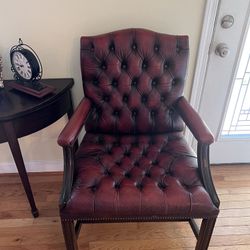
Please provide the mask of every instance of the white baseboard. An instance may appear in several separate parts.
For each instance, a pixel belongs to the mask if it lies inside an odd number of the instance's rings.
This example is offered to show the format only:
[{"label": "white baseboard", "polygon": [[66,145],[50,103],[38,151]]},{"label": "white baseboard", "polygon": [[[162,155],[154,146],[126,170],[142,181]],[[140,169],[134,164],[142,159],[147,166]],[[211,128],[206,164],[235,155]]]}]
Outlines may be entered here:
[{"label": "white baseboard", "polygon": [[[48,172],[59,171],[63,171],[63,162],[58,160],[59,161],[35,161],[25,162],[25,165],[27,172]],[[17,173],[17,169],[15,163],[13,162],[5,162],[1,163],[0,164],[0,173]]]}]

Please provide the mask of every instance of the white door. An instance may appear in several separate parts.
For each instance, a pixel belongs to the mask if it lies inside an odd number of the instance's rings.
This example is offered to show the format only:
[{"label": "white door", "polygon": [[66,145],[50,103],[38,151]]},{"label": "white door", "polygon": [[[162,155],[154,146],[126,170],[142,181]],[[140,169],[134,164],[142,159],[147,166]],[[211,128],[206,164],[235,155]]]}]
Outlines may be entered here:
[{"label": "white door", "polygon": [[215,136],[216,142],[211,146],[210,157],[211,163],[233,163],[250,162],[250,86],[249,82],[250,76],[250,35],[249,26],[250,0],[221,0],[219,4],[209,56],[206,76],[199,109],[199,112]]}]

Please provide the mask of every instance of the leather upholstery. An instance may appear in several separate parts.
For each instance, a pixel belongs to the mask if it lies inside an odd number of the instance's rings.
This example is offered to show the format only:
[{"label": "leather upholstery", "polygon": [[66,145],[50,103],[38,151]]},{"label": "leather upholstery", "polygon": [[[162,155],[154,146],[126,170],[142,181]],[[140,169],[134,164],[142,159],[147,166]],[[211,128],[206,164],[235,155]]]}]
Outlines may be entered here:
[{"label": "leather upholstery", "polygon": [[76,109],[72,117],[63,130],[60,134],[57,141],[60,146],[72,146],[77,138],[77,137],[80,132],[82,128],[82,126],[86,121],[90,112],[91,108],[91,103],[88,98],[83,98],[82,100]]},{"label": "leather upholstery", "polygon": [[81,38],[81,64],[82,74],[85,96],[91,100],[94,108],[90,118],[86,124],[86,132],[113,133],[163,133],[175,131],[180,131],[184,128],[181,120],[172,107],[173,102],[182,95],[185,77],[188,54],[188,36],[173,36],[140,29],[128,29],[98,36]]},{"label": "leather upholstery", "polygon": [[91,222],[119,220],[128,221],[165,220],[173,218],[201,218],[216,217],[219,211],[212,201],[201,180],[195,155],[183,138],[183,122],[179,114],[188,122],[188,115],[195,120],[188,123],[198,139],[210,143],[212,139],[204,124],[198,119],[198,115],[180,98],[183,91],[188,55],[188,37],[167,35],[141,29],[128,29],[98,36],[81,38],[81,65],[84,91],[88,108],[79,108],[76,112],[62,134],[59,138],[59,143],[64,146],[72,145],[81,125],[86,122],[86,134],[74,158],[75,172],[71,197],[60,211],[62,219],[79,219],[86,222]]},{"label": "leather upholstery", "polygon": [[197,169],[197,161],[194,153],[188,146],[183,138],[181,133],[172,133],[149,136],[144,135],[134,136],[129,135],[119,136],[87,133],[76,155],[76,177],[71,198],[66,206],[61,212],[62,218],[81,219],[85,221],[95,221],[116,218],[146,218],[154,217],[160,219],[163,217],[174,218],[211,217],[218,215],[218,210],[213,204],[208,194],[200,181]]},{"label": "leather upholstery", "polygon": [[198,142],[210,145],[210,144],[214,142],[214,138],[211,132],[205,123],[200,117],[198,114],[182,95],[176,102],[175,105],[174,105],[177,111],[178,112],[185,123],[191,131],[194,136],[197,140]]}]

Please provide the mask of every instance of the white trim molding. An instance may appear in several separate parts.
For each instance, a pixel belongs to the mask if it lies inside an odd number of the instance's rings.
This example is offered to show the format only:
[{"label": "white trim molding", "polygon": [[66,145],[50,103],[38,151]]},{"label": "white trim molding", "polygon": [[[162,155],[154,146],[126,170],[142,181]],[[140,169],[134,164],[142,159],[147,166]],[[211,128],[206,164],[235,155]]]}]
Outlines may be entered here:
[{"label": "white trim molding", "polygon": [[[221,0],[206,0],[206,6],[204,12],[203,24],[202,28],[201,35],[196,62],[195,70],[190,98],[190,104],[197,110],[199,110],[200,102],[202,95],[203,88],[206,75],[207,67],[209,56],[209,51],[211,42],[213,37],[214,29],[219,1]],[[189,143],[193,146],[193,137],[190,131],[186,129],[186,138]]]},{"label": "white trim molding", "polygon": [[[43,160],[39,161],[31,161],[25,162],[26,171],[29,172],[52,172],[63,171],[63,162],[61,161],[46,161]],[[0,174],[5,173],[17,173],[17,169],[15,163],[13,162],[4,162],[0,164]]]}]

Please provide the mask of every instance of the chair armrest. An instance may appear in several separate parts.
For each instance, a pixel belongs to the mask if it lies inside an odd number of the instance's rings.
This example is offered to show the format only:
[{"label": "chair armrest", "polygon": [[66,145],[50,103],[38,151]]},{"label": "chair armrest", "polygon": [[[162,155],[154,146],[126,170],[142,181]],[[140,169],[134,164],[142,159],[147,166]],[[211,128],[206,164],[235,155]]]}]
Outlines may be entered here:
[{"label": "chair armrest", "polygon": [[90,112],[91,108],[91,103],[89,99],[84,98],[77,107],[75,111],[66,125],[60,134],[57,141],[59,145],[63,147],[64,163],[64,174],[61,194],[59,204],[61,210],[67,203],[70,197],[73,183],[74,171],[75,167],[74,166],[74,156],[76,147],[75,143],[80,132]]},{"label": "chair armrest", "polygon": [[203,143],[209,145],[214,142],[214,137],[205,123],[201,118],[199,115],[188,102],[182,95],[177,101],[174,105],[177,111],[180,115],[183,120],[192,133],[199,143]]},{"label": "chair armrest", "polygon": [[180,97],[174,105],[175,108],[180,115],[187,126],[191,131],[198,142],[197,149],[197,155],[198,167],[201,178],[203,183],[213,202],[216,207],[219,207],[220,203],[216,190],[214,186],[210,169],[209,156],[209,145],[215,141],[212,134],[204,122],[196,111],[192,107],[187,101],[184,97]]},{"label": "chair armrest", "polygon": [[91,103],[89,99],[85,98],[84,97],[76,109],[74,113],[60,134],[57,141],[60,146],[64,147],[68,146],[72,147],[74,144],[90,112],[91,108]]}]

